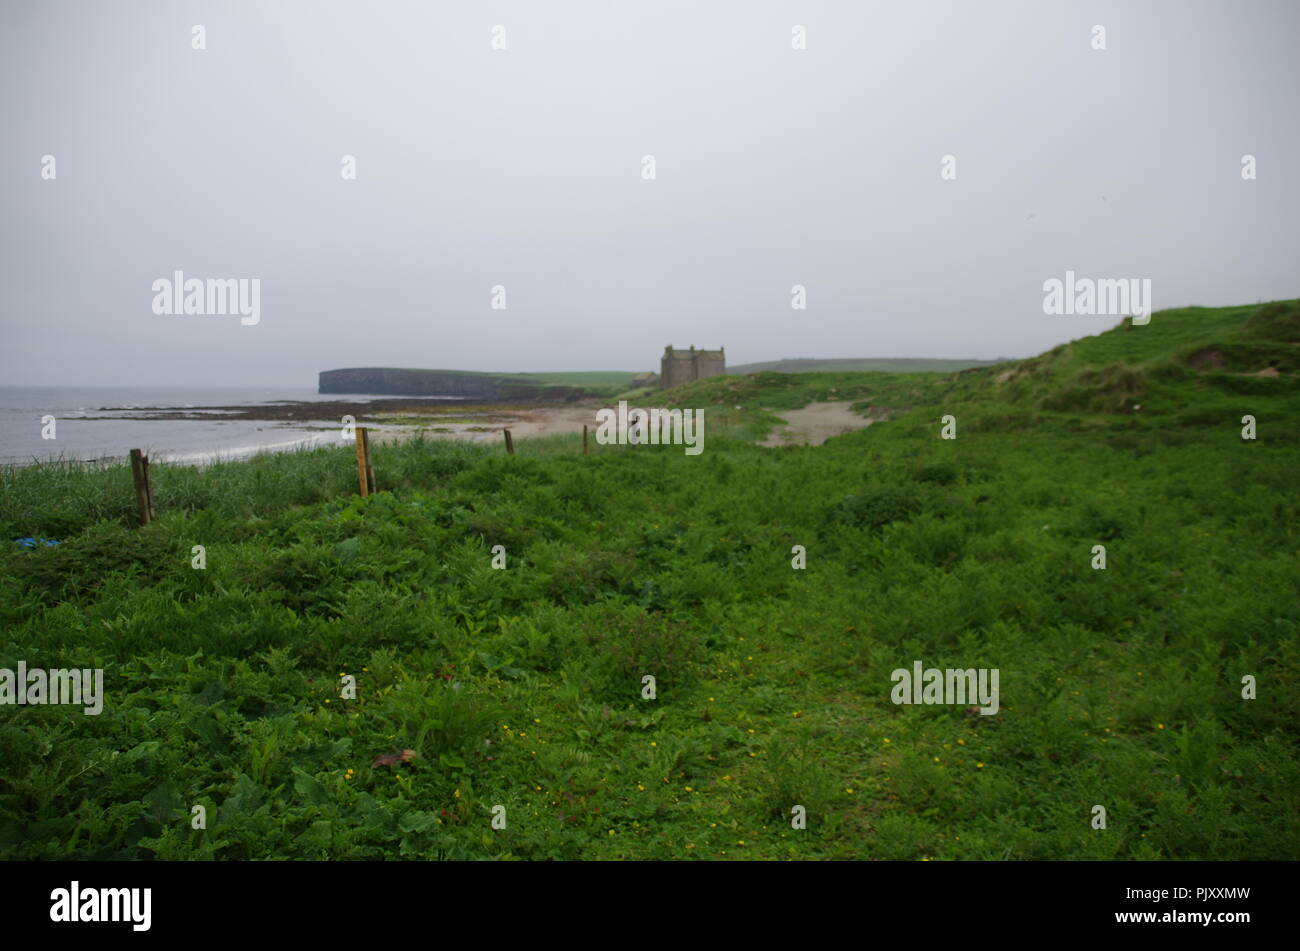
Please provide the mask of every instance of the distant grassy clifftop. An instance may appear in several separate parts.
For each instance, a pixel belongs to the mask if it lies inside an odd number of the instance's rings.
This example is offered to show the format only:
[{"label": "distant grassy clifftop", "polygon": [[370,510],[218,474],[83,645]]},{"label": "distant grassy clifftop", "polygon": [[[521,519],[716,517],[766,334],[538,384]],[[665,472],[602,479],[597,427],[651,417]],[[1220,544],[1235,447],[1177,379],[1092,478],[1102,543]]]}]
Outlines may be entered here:
[{"label": "distant grassy clifftop", "polygon": [[629,388],[635,373],[619,371],[586,371],[543,373],[498,373],[437,369],[390,368],[346,368],[324,371],[319,374],[318,392],[414,396],[449,396],[498,401],[558,401],[611,395]]},{"label": "distant grassy clifftop", "polygon": [[905,358],[840,358],[824,359],[802,358],[786,358],[779,360],[735,365],[727,368],[727,375],[744,375],[763,372],[775,372],[788,374],[818,372],[885,372],[902,373],[925,372],[953,372],[975,367],[993,365],[1001,361],[957,359]]}]

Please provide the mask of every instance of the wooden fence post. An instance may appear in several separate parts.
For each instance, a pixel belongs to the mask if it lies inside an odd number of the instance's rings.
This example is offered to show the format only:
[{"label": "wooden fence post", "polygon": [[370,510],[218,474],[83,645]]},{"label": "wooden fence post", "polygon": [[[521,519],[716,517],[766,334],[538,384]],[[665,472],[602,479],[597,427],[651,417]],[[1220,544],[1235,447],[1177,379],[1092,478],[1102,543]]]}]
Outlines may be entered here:
[{"label": "wooden fence post", "polygon": [[514,455],[514,449],[511,431],[507,428],[503,429],[507,454]]},{"label": "wooden fence post", "polygon": [[152,515],[152,501],[147,468],[147,457],[143,456],[140,449],[133,449],[129,452],[132,471],[140,525],[145,526],[150,523]]},{"label": "wooden fence post", "polygon": [[588,426],[584,423],[583,430],[583,455],[589,455],[588,438]]},{"label": "wooden fence post", "polygon": [[355,431],[357,467],[360,493],[362,498],[368,498],[371,481],[368,460],[367,432],[365,427],[357,427]]},{"label": "wooden fence post", "polygon": [[148,505],[149,517],[149,521],[157,520],[157,514],[151,478],[151,464],[149,456],[143,456],[142,460],[144,472],[144,479]]},{"label": "wooden fence post", "polygon": [[368,427],[363,438],[366,475],[370,494],[375,494],[377,491],[376,480],[370,452],[368,432]]}]

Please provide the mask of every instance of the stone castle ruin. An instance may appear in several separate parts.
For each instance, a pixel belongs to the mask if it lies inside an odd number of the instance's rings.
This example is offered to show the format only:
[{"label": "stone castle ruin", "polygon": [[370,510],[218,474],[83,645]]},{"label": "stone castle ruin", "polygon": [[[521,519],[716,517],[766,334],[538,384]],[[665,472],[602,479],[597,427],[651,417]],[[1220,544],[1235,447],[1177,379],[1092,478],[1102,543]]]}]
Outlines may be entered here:
[{"label": "stone castle ruin", "polygon": [[693,345],[687,350],[677,350],[670,345],[665,347],[661,362],[659,387],[668,388],[710,377],[725,374],[725,348],[714,350],[696,350]]}]

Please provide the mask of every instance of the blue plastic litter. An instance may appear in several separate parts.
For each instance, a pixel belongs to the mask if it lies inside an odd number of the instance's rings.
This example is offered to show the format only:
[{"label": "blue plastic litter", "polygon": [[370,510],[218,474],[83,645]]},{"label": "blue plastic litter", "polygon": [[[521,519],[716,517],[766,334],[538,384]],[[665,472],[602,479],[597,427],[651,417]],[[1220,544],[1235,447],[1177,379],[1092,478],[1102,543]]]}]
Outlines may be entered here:
[{"label": "blue plastic litter", "polygon": [[60,544],[58,540],[40,538],[27,537],[18,539],[16,541],[20,548],[29,549],[33,549],[38,547],[41,543],[46,547],[51,547]]}]

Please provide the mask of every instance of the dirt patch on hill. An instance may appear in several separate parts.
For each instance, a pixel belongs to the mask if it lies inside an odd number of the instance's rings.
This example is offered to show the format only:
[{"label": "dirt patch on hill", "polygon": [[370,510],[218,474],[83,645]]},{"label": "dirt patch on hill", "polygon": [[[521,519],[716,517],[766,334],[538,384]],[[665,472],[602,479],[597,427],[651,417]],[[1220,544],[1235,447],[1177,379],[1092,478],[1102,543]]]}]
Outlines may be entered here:
[{"label": "dirt patch on hill", "polygon": [[1196,370],[1203,371],[1222,368],[1226,362],[1222,352],[1213,348],[1208,348],[1196,352],[1188,357],[1188,364]]},{"label": "dirt patch on hill", "polygon": [[[1272,378],[1282,375],[1269,353],[1248,352],[1238,354],[1232,364],[1235,371],[1231,375]],[[1229,358],[1223,351],[1213,348],[1205,348],[1188,357],[1188,364],[1197,371],[1202,373],[1212,371],[1228,372]],[[1271,365],[1252,371],[1245,371],[1241,364],[1258,366],[1266,360]]]},{"label": "dirt patch on hill", "polygon": [[870,418],[865,418],[851,411],[852,401],[813,403],[801,409],[782,411],[780,415],[785,425],[778,425],[760,445],[768,447],[778,447],[796,445],[820,445],[830,438],[864,428],[883,417],[873,408],[869,412]]}]

